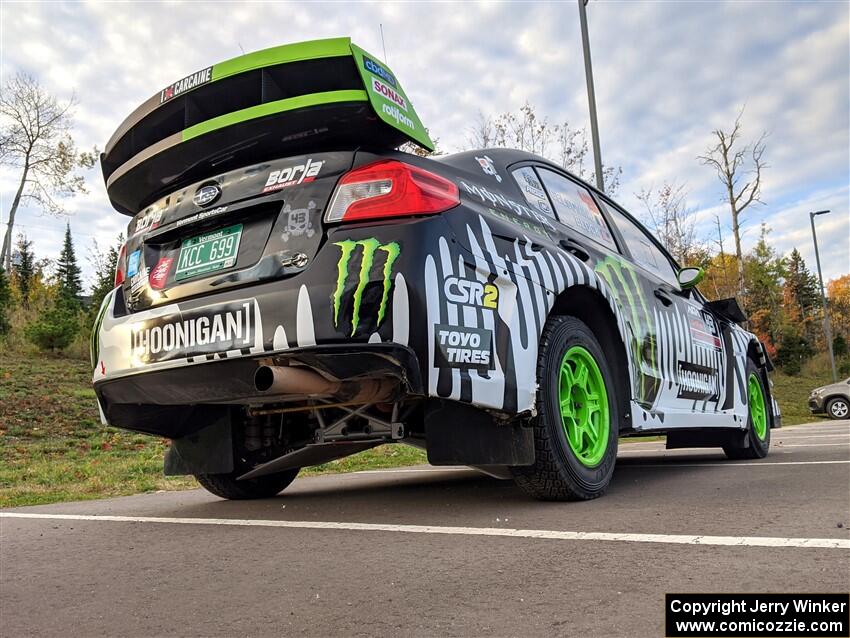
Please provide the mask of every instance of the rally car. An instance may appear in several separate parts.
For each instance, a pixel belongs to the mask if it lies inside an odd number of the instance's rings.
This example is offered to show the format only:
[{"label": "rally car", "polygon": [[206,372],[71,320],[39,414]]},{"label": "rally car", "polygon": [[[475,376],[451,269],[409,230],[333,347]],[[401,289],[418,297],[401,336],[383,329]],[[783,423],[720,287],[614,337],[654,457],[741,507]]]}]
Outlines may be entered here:
[{"label": "rally car", "polygon": [[666,434],[668,447],[720,447],[733,459],[764,457],[780,418],[767,375],[772,366],[759,340],[739,326],[745,319],[734,299],[709,302],[696,289],[702,270],[679,266],[643,226],[606,195],[540,156],[495,148],[427,158],[395,149],[408,142],[432,150],[432,142],[395,75],[385,64],[344,38],[277,47],[213,65],[161,90],[126,119],[104,149],[102,164],[110,202],[131,219],[113,290],[101,306],[92,338],[93,381],[104,423],[171,439],[165,462],[166,474],[193,474],[206,489],[227,499],[274,496],[292,482],[299,470],[394,441],[422,447],[433,465],[470,465],[497,476],[513,477],[526,492],[541,499],[591,499],[603,493],[613,476],[619,437]]}]

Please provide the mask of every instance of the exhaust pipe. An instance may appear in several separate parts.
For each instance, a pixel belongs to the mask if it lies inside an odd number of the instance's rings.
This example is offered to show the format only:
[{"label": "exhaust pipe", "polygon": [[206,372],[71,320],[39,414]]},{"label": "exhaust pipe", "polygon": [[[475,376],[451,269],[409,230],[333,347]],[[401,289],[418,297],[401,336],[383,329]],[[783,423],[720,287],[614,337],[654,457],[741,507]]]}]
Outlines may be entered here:
[{"label": "exhaust pipe", "polygon": [[264,394],[285,395],[319,395],[336,394],[340,389],[341,383],[328,380],[317,373],[306,369],[287,366],[261,366],[256,371],[254,377],[254,384],[257,391]]},{"label": "exhaust pipe", "polygon": [[264,365],[257,369],[254,376],[254,386],[258,393],[268,395],[330,395],[348,402],[377,403],[389,400],[397,388],[397,381],[390,379],[366,379],[354,381],[332,381],[309,369],[289,366],[270,366]]}]

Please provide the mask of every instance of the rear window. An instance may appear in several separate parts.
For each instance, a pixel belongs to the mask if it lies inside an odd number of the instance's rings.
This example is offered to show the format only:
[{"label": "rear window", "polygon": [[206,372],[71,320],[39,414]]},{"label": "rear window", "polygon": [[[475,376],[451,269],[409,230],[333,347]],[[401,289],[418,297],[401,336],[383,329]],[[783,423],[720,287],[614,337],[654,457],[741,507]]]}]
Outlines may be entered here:
[{"label": "rear window", "polygon": [[531,166],[526,166],[513,171],[513,175],[519,186],[527,202],[536,209],[552,217],[555,216],[552,210],[549,200],[537,175]]},{"label": "rear window", "polygon": [[616,252],[617,248],[610,230],[590,191],[569,179],[554,172],[543,168],[538,168],[541,179],[554,205],[558,218],[565,224],[574,230]]}]

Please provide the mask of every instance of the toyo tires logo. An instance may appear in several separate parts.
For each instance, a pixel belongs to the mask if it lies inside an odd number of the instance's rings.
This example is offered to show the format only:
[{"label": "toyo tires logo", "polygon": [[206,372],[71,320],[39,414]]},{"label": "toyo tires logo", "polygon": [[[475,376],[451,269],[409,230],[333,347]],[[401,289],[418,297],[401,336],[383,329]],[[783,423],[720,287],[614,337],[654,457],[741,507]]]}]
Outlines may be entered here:
[{"label": "toyo tires logo", "polygon": [[[392,268],[401,251],[400,245],[395,242],[383,244],[376,238],[355,241],[351,239],[333,243],[342,251],[337,266],[337,280],[333,298],[334,326],[338,329],[344,325],[346,331],[350,324],[350,336],[354,336],[361,327],[370,331],[377,329],[383,321],[392,285]],[[353,267],[358,253],[360,258],[359,267]],[[379,276],[373,279],[372,270],[377,269],[375,274]],[[350,315],[350,320],[346,319],[346,315]]]}]

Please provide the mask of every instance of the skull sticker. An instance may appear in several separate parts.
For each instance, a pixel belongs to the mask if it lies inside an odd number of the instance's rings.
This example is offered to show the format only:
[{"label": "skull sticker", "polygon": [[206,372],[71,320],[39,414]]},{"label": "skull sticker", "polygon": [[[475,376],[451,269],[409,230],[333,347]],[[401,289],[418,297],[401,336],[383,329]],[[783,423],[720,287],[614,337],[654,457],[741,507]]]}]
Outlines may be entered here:
[{"label": "skull sticker", "polygon": [[284,205],[283,213],[288,215],[287,224],[281,236],[284,241],[289,241],[290,237],[299,237],[305,234],[309,238],[316,234],[311,220],[316,210],[316,205],[314,201],[309,201],[307,208],[292,210],[289,204]]},{"label": "skull sticker", "polygon": [[489,175],[494,176],[497,182],[501,183],[502,177],[498,174],[497,170],[493,161],[490,157],[485,155],[486,156],[480,157],[476,156],[475,158],[479,164],[485,174]]}]

